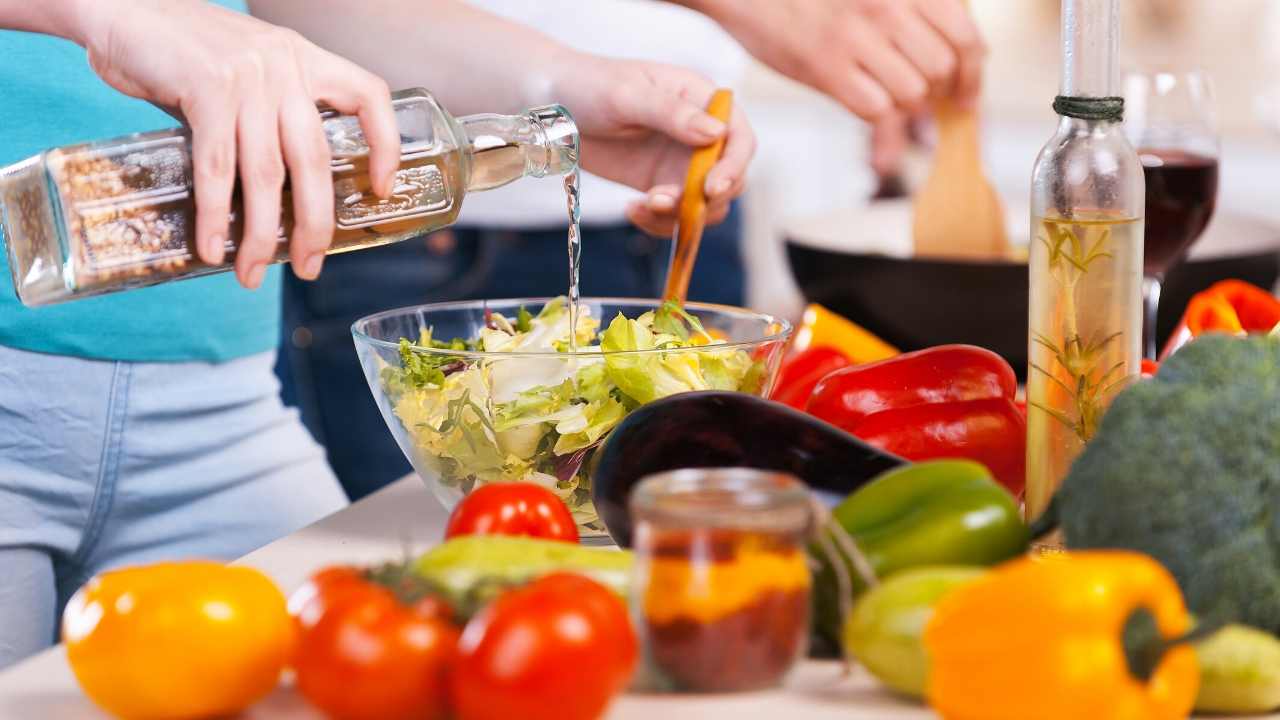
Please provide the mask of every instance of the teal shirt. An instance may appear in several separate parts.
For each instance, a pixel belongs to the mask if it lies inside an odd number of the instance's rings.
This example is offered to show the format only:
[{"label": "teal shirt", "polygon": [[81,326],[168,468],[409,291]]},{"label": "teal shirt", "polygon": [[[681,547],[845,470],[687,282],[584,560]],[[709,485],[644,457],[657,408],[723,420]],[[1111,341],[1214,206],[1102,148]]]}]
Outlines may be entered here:
[{"label": "teal shirt", "polygon": [[[15,293],[5,252],[0,254],[0,345],[28,350],[95,359],[138,361],[222,361],[270,350],[278,344],[280,320],[280,268],[273,266],[256,292],[242,289],[230,273],[32,309],[22,306]],[[85,51],[69,41],[37,34],[0,30],[0,166],[13,163],[52,147],[175,126],[173,118],[148,103],[125,96],[106,85],[90,70]],[[242,0],[222,0],[218,4],[244,11]]]}]

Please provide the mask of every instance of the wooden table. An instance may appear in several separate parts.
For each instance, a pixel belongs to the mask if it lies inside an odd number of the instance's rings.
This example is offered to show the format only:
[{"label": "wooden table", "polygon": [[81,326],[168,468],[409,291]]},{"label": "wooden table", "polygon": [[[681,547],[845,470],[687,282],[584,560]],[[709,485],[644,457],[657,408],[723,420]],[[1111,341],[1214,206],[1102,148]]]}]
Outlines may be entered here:
[{"label": "wooden table", "polygon": [[[402,555],[406,546],[417,552],[439,541],[446,518],[445,511],[416,478],[406,478],[319,522],[251,553],[237,562],[268,572],[286,592],[298,586],[318,566],[342,562],[373,563]],[[861,670],[846,678],[836,662],[807,661],[792,675],[785,688],[770,692],[711,696],[671,695],[627,695],[614,702],[608,720],[703,720],[707,718],[733,718],[737,720],[775,720],[782,718],[846,720],[926,720],[937,716],[917,704],[890,696]],[[105,717],[79,692],[60,645],[0,673],[0,720],[93,720]],[[292,720],[321,718],[290,690],[283,687],[241,717],[247,719],[282,718]],[[1279,714],[1258,720],[1280,720]]]}]

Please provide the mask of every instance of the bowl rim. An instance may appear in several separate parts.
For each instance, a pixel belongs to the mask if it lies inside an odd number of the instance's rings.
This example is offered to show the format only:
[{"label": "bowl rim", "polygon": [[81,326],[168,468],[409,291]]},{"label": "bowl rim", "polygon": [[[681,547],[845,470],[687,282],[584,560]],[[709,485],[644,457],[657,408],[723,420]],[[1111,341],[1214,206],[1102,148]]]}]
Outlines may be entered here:
[{"label": "bowl rim", "polygon": [[[657,353],[705,352],[709,349],[718,350],[748,348],[774,342],[786,342],[794,330],[794,324],[787,319],[737,306],[702,302],[685,302],[684,307],[692,312],[709,311],[748,318],[779,327],[777,332],[752,340],[719,343],[714,345],[617,351],[604,354],[596,345],[593,350],[574,353],[555,351],[491,351],[412,347],[418,353],[473,359],[522,357],[561,358],[577,356],[594,357],[604,355],[637,355]],[[413,312],[429,312],[483,308],[489,305],[513,306],[528,305],[542,305],[558,298],[554,297],[532,297],[477,300],[461,300],[419,304],[381,311],[358,319],[351,326],[351,332],[356,342],[392,350],[399,350],[399,342],[377,339],[367,334],[361,327],[386,318]],[[579,298],[579,303],[626,305],[644,305],[650,310],[658,308],[665,301],[655,298],[594,297]]]}]

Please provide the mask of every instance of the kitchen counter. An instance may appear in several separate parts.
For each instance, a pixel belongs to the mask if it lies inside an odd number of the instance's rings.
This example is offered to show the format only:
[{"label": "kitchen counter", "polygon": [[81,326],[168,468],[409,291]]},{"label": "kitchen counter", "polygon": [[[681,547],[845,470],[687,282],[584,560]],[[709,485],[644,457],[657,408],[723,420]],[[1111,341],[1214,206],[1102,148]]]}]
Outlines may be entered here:
[{"label": "kitchen counter", "polygon": [[[255,551],[236,562],[264,570],[287,592],[301,584],[310,573],[321,566],[338,563],[377,563],[409,552],[420,552],[440,539],[448,515],[417,478],[410,476],[306,528]],[[625,695],[612,705],[608,720],[687,720],[732,717],[738,720],[771,720],[788,716],[819,720],[925,720],[937,716],[914,703],[898,699],[881,690],[873,680],[859,669],[847,677],[837,662],[806,661],[792,676],[784,688],[770,692],[712,696],[670,695]],[[60,645],[0,673],[0,720],[90,720],[105,717],[79,692]],[[292,720],[321,718],[288,688],[283,687],[239,717],[249,719],[282,718]],[[1280,720],[1278,713],[1258,720]]]}]

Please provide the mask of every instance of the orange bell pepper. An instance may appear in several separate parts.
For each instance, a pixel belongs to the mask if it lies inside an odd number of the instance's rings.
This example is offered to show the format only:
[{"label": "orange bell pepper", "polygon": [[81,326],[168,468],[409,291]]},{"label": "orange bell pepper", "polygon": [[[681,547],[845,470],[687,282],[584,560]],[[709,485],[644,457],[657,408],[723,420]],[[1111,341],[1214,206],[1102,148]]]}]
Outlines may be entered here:
[{"label": "orange bell pepper", "polygon": [[[1193,648],[1184,643],[1165,646],[1189,632],[1192,622],[1173,576],[1149,556],[1123,551],[1089,551],[1014,560],[943,597],[925,629],[924,641],[931,664],[926,694],[931,705],[947,720],[1181,720],[1191,713],[1199,685],[1199,669]],[[1153,647],[1126,648],[1125,629],[1136,611],[1148,611],[1157,632],[1147,640]],[[1147,669],[1129,657],[1148,657]]]},{"label": "orange bell pepper", "polygon": [[817,304],[811,304],[806,307],[802,320],[796,332],[791,351],[797,353],[814,347],[827,347],[837,350],[843,354],[854,364],[874,362],[898,355],[900,351],[851,321]]},{"label": "orange bell pepper", "polygon": [[1181,322],[1170,337],[1161,354],[1162,360],[1195,337],[1212,332],[1220,332],[1238,335],[1270,332],[1280,326],[1280,300],[1267,291],[1240,280],[1224,280],[1193,296],[1186,309]]}]

